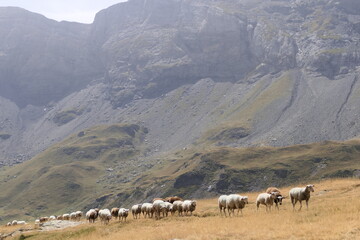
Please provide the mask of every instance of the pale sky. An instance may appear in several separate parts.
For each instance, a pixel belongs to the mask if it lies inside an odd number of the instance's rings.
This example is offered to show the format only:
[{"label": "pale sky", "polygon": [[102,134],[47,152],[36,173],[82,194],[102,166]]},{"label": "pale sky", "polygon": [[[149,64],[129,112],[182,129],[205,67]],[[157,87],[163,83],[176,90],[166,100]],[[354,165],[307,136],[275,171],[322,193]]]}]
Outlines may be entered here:
[{"label": "pale sky", "polygon": [[127,0],[0,0],[0,7],[7,6],[15,6],[23,8],[32,12],[38,13],[43,15],[48,18],[60,21],[64,20],[85,23],[92,23],[94,19],[96,13],[103,9],[120,2],[124,2]]}]

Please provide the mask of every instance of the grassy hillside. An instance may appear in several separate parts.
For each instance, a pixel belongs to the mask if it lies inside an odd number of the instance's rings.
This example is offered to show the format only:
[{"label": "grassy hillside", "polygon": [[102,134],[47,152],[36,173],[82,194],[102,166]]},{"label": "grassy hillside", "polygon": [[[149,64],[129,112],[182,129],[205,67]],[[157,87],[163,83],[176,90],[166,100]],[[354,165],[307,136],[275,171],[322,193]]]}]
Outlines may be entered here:
[{"label": "grassy hillside", "polygon": [[44,215],[61,214],[77,210],[85,210],[94,207],[108,207],[121,206],[135,202],[149,201],[153,198],[176,194],[188,198],[202,198],[213,197],[223,193],[246,191],[257,191],[271,185],[282,186],[305,180],[311,181],[326,178],[360,176],[360,140],[353,140],[345,142],[327,142],[278,148],[270,147],[235,148],[225,147],[210,147],[206,145],[199,145],[172,153],[167,153],[148,158],[145,137],[147,130],[137,125],[112,125],[97,127],[75,134],[61,143],[55,145],[29,161],[11,168],[0,170],[0,215],[3,222],[10,219],[30,219]]},{"label": "grassy hillside", "polygon": [[113,167],[117,163],[121,163],[142,152],[141,143],[146,130],[136,125],[113,125],[109,126],[99,126],[73,135],[61,143],[53,146],[31,160],[24,163],[8,169],[1,169],[0,176],[0,200],[1,204],[0,215],[4,219],[11,217],[13,218],[26,215],[34,217],[54,211],[54,214],[58,214],[62,211],[72,211],[78,208],[85,207],[94,196],[100,197],[106,191],[106,187],[101,181],[101,177],[106,174],[109,167]]},{"label": "grassy hillside", "polygon": [[[237,239],[314,239],[360,239],[360,233],[359,223],[360,219],[360,190],[360,179],[335,179],[315,182],[315,192],[310,196],[309,211],[293,212],[289,199],[285,199],[279,211],[274,210],[267,214],[263,206],[257,213],[254,201],[259,192],[243,193],[249,196],[249,203],[243,211],[243,216],[227,218],[220,217],[217,206],[217,198],[199,200],[193,217],[179,217],[175,216],[160,220],[148,219],[135,220],[130,216],[127,222],[123,223],[113,220],[106,226],[99,223],[91,224],[85,223],[79,226],[58,231],[46,232],[31,231],[20,234],[11,239],[30,239],[34,240],[55,239],[73,239],[82,240],[105,239],[109,240],[134,239],[158,240],[179,239],[199,240],[212,239],[222,239],[226,240]],[[6,233],[14,231],[20,227],[1,227],[0,232]],[[299,186],[304,184],[288,186],[281,189],[285,194],[292,186]],[[27,228],[33,228],[32,224]]]}]

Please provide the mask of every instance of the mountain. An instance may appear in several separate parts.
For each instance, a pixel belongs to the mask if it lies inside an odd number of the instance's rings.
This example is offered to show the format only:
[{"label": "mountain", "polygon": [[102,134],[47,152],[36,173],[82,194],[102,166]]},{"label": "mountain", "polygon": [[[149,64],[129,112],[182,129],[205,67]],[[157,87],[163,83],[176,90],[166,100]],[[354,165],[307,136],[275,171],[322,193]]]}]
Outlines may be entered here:
[{"label": "mountain", "polygon": [[[140,200],[157,195],[181,193],[189,197],[206,195],[208,186],[217,186],[212,194],[233,190],[242,191],[258,189],[266,183],[283,184],[311,177],[358,176],[357,141],[360,130],[359,117],[360,31],[360,6],[357,0],[330,1],[326,0],[211,0],[130,0],[100,11],[92,24],[57,22],[19,8],[0,8],[0,31],[3,37],[0,42],[0,161],[2,172],[1,188],[10,189],[0,199],[1,203],[24,197],[19,192],[33,188],[42,191],[40,181],[28,180],[27,168],[39,173],[38,178],[52,184],[49,180],[57,172],[55,166],[65,172],[74,171],[75,176],[83,176],[83,180],[73,179],[81,191],[86,193],[82,199],[70,194],[68,201],[83,207],[127,201],[129,197]],[[81,135],[95,128],[117,126],[136,126],[140,134],[132,136],[136,151],[130,156],[112,154],[113,146],[90,153],[94,159],[83,159],[82,144],[93,144],[75,141]],[[35,198],[28,205],[28,214],[46,213],[56,206],[43,202],[37,210],[31,210],[38,203]],[[88,193],[87,185],[98,181],[115,189]],[[126,184],[117,186],[107,174],[107,169],[116,169],[116,176],[126,176]],[[62,149],[74,140],[75,151],[55,155],[54,148]],[[116,168],[121,161],[131,162],[140,169]],[[255,181],[251,176],[266,172],[266,179]],[[69,167],[72,163],[59,161],[62,159],[71,160],[80,167],[78,171]],[[68,192],[74,190],[62,181],[58,188]],[[155,190],[144,195],[141,184],[144,180],[145,186]],[[116,137],[110,137],[95,144],[111,143]],[[68,205],[60,204],[55,211],[65,210]],[[159,190],[152,185],[154,181],[164,186]],[[285,154],[292,147],[295,156]],[[16,176],[14,184],[10,184],[9,177]],[[254,165],[248,164],[244,156],[252,160]],[[111,155],[114,162],[105,162]],[[48,170],[41,170],[46,165]]]}]

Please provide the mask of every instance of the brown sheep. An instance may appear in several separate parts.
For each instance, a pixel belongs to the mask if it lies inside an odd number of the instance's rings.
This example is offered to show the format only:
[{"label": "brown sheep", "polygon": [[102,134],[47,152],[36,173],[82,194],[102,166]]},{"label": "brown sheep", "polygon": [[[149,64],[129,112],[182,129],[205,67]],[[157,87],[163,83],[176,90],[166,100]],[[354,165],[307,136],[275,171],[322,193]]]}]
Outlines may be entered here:
[{"label": "brown sheep", "polygon": [[119,208],[113,208],[112,207],[111,212],[112,218],[113,216],[116,220],[119,216]]},{"label": "brown sheep", "polygon": [[173,196],[171,197],[167,197],[163,200],[166,202],[173,203],[176,201],[183,201],[183,199],[177,196]]}]

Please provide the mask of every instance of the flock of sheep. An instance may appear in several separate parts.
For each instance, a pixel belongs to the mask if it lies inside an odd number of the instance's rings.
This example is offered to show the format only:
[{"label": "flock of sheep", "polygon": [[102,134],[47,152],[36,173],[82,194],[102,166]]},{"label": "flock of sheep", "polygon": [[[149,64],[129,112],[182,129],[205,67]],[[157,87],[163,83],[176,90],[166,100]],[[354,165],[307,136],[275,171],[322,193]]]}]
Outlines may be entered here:
[{"label": "flock of sheep", "polygon": [[[161,217],[167,217],[170,212],[173,216],[177,211],[179,216],[191,214],[196,208],[196,200],[184,200],[179,197],[175,196],[174,197],[160,198],[155,198],[152,203],[134,204],[131,209],[131,212],[134,219],[139,219],[142,213],[145,218],[151,218],[160,219]],[[119,221],[126,221],[130,210],[125,208],[99,209],[95,208],[88,211],[85,213],[86,220],[93,224],[98,217],[102,223],[107,224],[112,218],[119,219]],[[231,194],[229,195],[221,195],[218,199],[218,204],[220,211],[220,215],[226,215],[226,208],[228,211],[228,215],[230,216],[235,214],[235,209],[237,209],[237,215],[243,209],[248,202],[248,197],[237,194]],[[279,209],[278,205],[282,205],[282,199],[285,198],[278,189],[274,187],[270,187],[263,193],[259,194],[256,200],[257,210],[261,204],[266,206],[266,211],[270,211],[274,203],[276,204],[276,208]],[[307,208],[310,197],[310,193],[314,191],[314,185],[308,185],[302,188],[299,187],[290,189],[289,194],[294,211],[295,209],[295,205],[299,200],[300,206],[299,211],[302,207],[302,201],[306,201]],[[83,215],[84,214],[80,211],[69,213],[58,216],[42,217],[35,220],[35,225],[38,226],[42,223],[53,220],[63,220],[80,221]],[[7,226],[27,224],[25,221],[17,221],[15,220],[6,224]]]}]

